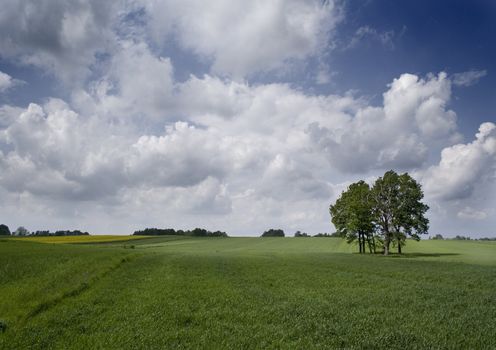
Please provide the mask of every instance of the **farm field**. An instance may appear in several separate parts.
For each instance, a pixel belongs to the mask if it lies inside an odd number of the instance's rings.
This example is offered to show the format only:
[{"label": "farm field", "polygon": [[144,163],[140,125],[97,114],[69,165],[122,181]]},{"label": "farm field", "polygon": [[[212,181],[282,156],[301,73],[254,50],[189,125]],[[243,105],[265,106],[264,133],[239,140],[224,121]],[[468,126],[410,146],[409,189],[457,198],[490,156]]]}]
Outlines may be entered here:
[{"label": "farm field", "polygon": [[86,236],[83,235],[79,236],[43,236],[35,237],[37,236],[23,237],[10,237],[9,239],[22,241],[44,243],[60,244],[61,243],[102,243],[117,242],[134,240],[146,238],[148,237],[144,236],[126,236],[110,235]]},{"label": "farm field", "polygon": [[[58,241],[26,239],[0,239],[0,327],[0,349],[42,348],[77,349],[248,348],[369,348],[376,349],[453,348],[496,349],[496,242],[452,241],[407,242],[404,255],[387,257],[355,254],[356,247],[336,238],[223,238],[151,237],[129,241],[115,241],[110,243],[62,244]],[[81,243],[78,237],[64,237],[67,243]]]}]

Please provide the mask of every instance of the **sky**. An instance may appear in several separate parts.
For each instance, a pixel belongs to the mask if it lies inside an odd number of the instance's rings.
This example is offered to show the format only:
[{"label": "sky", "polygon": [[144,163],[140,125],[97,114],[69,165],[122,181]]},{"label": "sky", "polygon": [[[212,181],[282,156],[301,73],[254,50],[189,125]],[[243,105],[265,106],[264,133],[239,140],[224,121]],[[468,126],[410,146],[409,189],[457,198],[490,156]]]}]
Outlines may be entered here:
[{"label": "sky", "polygon": [[483,236],[496,236],[496,4],[492,1],[360,0],[255,0],[251,1],[151,0],[3,0],[0,17],[0,221],[13,229],[23,225],[29,230],[80,229],[95,234],[128,234],[146,227],[189,229],[196,227],[225,231],[232,236],[258,236],[268,228],[281,228],[291,235],[297,230],[310,233],[333,232],[328,208],[351,183],[362,179],[371,183],[389,169],[410,173],[422,186],[429,209],[430,234]]}]

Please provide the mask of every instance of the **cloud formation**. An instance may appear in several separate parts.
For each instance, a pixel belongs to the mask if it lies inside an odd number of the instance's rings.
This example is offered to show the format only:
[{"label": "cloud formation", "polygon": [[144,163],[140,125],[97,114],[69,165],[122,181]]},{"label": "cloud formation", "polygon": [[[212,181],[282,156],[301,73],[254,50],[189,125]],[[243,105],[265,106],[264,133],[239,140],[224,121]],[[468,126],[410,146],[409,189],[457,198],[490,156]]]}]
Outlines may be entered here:
[{"label": "cloud formation", "polygon": [[481,125],[474,141],[466,144],[457,144],[443,149],[441,153],[441,159],[438,165],[434,165],[427,170],[424,176],[425,188],[428,193],[433,196],[445,200],[454,200],[468,198],[473,194],[475,189],[479,186],[487,186],[495,183],[496,169],[496,124],[490,122],[486,122]]},{"label": "cloud formation", "polygon": [[302,60],[317,53],[330,37],[331,32],[341,18],[340,10],[334,1],[323,1],[310,0],[266,1],[260,0],[234,3],[226,0],[217,0],[206,2],[198,0],[186,1],[151,1],[143,1],[144,8],[150,19],[148,26],[152,36],[158,44],[166,45],[168,33],[174,33],[181,47],[194,53],[212,64],[212,72],[237,78],[242,78],[252,73],[280,69],[285,64],[294,60]]},{"label": "cloud formation", "polygon": [[0,93],[5,91],[10,88],[14,85],[14,81],[11,76],[5,73],[0,71]]},{"label": "cloud formation", "polygon": [[[349,182],[362,178],[371,179],[389,169],[412,172],[423,183],[428,200],[441,207],[448,202],[454,219],[490,219],[492,214],[471,203],[478,193],[494,186],[496,140],[494,123],[483,123],[473,142],[463,143],[457,127],[457,116],[450,106],[453,86],[469,86],[486,73],[472,71],[449,76],[445,73],[421,75],[405,73],[393,79],[375,104],[357,93],[329,94],[310,92],[292,84],[252,81],[250,75],[291,69],[297,63],[321,62],[323,52],[332,53],[334,29],[343,17],[339,5],[332,1],[255,1],[236,4],[226,1],[131,0],[108,3],[73,0],[65,2],[7,1],[0,17],[0,57],[51,73],[67,92],[63,98],[48,96],[26,106],[0,105],[0,189],[3,211],[20,221],[28,212],[33,221],[49,224],[49,218],[63,217],[66,222],[83,222],[100,234],[112,226],[126,231],[144,226],[173,226],[191,229],[194,225],[252,235],[271,226],[293,230],[330,231],[328,206]],[[204,74],[178,79],[175,71],[181,63],[167,53],[170,46],[180,48],[181,54],[193,56],[208,66]],[[375,36],[386,45],[393,37],[363,26],[360,36]],[[0,72],[0,93],[12,87],[16,77]],[[332,66],[321,66],[320,83],[328,83]]]},{"label": "cloud formation", "polygon": [[465,72],[457,73],[453,74],[452,79],[454,85],[459,86],[466,87],[471,86],[475,84],[482,78],[487,75],[487,71],[485,70],[471,70]]}]

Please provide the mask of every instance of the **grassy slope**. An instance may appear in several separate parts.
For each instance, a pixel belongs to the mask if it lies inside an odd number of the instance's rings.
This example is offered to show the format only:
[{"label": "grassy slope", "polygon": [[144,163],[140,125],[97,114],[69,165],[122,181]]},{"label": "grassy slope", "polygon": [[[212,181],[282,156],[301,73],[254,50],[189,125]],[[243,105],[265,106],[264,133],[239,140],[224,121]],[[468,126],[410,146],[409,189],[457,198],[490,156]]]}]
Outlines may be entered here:
[{"label": "grassy slope", "polygon": [[0,316],[9,327],[0,337],[0,347],[9,348],[41,347],[60,348],[161,348],[165,347],[250,348],[326,347],[413,348],[437,347],[448,348],[496,348],[493,331],[496,327],[496,245],[492,243],[441,241],[408,242],[406,257],[361,256],[349,253],[353,248],[341,240],[325,238],[275,239],[237,238],[225,239],[205,239],[164,237],[134,241],[135,249],[123,249],[124,243],[109,245],[44,245],[26,242],[0,241]]}]

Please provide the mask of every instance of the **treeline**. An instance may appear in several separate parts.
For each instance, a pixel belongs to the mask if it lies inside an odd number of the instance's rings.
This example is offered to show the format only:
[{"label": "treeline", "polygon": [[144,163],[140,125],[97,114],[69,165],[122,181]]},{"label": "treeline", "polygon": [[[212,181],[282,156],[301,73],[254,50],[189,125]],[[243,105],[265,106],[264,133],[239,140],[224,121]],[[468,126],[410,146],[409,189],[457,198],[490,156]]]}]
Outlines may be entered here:
[{"label": "treeline", "polygon": [[343,238],[338,232],[330,233],[318,233],[314,235],[313,236],[305,232],[296,231],[294,234],[294,237],[326,237],[339,238]]},{"label": "treeline", "polygon": [[440,234],[436,234],[435,236],[429,237],[429,239],[434,240],[465,240],[484,241],[496,241],[496,237],[490,237],[476,238],[472,238],[468,236],[458,235],[454,236],[456,237],[449,238],[445,238]]},{"label": "treeline", "polygon": [[[338,233],[340,232],[328,233],[318,233],[314,235],[313,236],[305,232],[297,231],[294,233],[294,237],[338,237],[342,238],[343,236]],[[270,229],[262,233],[261,237],[285,237],[285,232],[281,229]]]},{"label": "treeline", "polygon": [[228,237],[227,233],[222,231],[211,231],[201,228],[196,228],[192,230],[177,230],[170,228],[166,229],[152,228],[147,228],[143,230],[134,231],[133,235],[154,236],[174,235],[183,236],[206,237]]},{"label": "treeline", "polygon": [[31,232],[31,236],[87,236],[90,234],[87,232],[83,232],[79,230],[60,230],[53,232],[47,231],[49,230],[46,230],[42,231],[36,231],[32,233]]},{"label": "treeline", "polygon": [[21,226],[11,233],[10,229],[7,225],[1,224],[0,227],[0,236],[10,236],[10,235],[22,237],[35,236],[78,236],[89,235],[89,233],[78,230],[60,230],[53,232],[46,230],[40,230],[32,232]]}]

